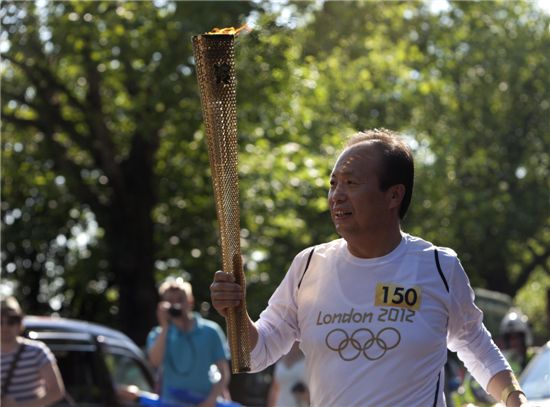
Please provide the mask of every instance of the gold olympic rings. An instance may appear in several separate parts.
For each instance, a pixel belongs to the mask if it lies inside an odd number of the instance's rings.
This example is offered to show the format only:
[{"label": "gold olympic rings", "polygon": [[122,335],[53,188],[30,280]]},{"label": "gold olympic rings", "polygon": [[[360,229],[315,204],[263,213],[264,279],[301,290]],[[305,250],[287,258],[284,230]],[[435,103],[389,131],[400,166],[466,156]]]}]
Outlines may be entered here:
[{"label": "gold olympic rings", "polygon": [[352,361],[358,358],[362,353],[367,360],[374,361],[383,357],[388,351],[397,347],[401,339],[401,335],[397,329],[390,327],[386,327],[381,330],[375,335],[370,329],[364,328],[360,328],[356,330],[350,335],[345,330],[338,328],[332,330],[326,335],[325,343],[330,350],[337,352],[340,358],[345,361]]}]

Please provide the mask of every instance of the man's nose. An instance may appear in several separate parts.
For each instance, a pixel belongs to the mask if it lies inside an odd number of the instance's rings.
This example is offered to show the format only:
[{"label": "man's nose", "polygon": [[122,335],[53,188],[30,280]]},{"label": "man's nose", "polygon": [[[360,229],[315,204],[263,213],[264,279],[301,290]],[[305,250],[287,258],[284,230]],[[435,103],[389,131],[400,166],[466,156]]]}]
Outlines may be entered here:
[{"label": "man's nose", "polygon": [[330,191],[329,196],[329,200],[335,202],[341,202],[345,200],[346,196],[345,190],[346,189],[341,186],[337,185]]}]

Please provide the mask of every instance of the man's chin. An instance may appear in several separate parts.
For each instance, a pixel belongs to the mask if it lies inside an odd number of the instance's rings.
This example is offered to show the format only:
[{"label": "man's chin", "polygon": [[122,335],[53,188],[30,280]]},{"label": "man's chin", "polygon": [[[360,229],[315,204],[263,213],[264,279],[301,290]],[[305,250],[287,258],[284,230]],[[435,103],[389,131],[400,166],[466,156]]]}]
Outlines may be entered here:
[{"label": "man's chin", "polygon": [[345,239],[353,234],[353,232],[352,228],[348,225],[346,225],[341,222],[334,222],[335,229],[337,234],[341,237]]}]

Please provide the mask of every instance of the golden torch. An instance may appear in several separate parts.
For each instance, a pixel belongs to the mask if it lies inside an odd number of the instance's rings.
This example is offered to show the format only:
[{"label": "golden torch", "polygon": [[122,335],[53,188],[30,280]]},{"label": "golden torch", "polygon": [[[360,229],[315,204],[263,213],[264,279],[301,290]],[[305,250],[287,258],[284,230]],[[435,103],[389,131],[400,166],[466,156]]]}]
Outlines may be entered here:
[{"label": "golden torch", "polygon": [[245,297],[245,279],[242,266],[240,243],[240,222],[238,172],[237,118],[236,111],[236,77],[234,57],[234,38],[245,26],[240,28],[215,29],[211,32],[193,37],[193,48],[202,109],[206,132],[209,158],[219,231],[222,256],[223,270],[233,274],[237,283],[243,288],[243,296],[240,306],[229,310],[227,317],[227,332],[232,358],[232,369],[233,373],[250,371],[250,346],[248,336],[248,327]]}]

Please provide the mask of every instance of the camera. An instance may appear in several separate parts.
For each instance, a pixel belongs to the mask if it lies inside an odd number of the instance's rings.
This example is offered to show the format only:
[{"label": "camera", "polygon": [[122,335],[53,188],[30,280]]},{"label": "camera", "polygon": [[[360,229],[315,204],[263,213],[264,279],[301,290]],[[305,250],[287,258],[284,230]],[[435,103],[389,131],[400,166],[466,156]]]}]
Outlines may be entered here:
[{"label": "camera", "polygon": [[303,382],[298,382],[291,388],[291,392],[294,393],[303,393],[307,391],[307,388]]},{"label": "camera", "polygon": [[182,316],[183,313],[182,312],[181,305],[177,304],[172,304],[168,310],[168,314],[172,317],[178,317]]}]

